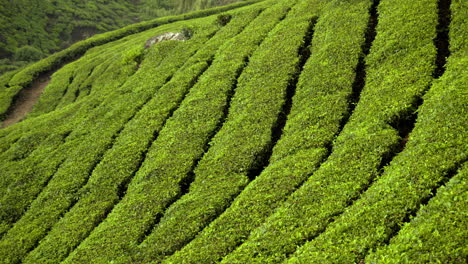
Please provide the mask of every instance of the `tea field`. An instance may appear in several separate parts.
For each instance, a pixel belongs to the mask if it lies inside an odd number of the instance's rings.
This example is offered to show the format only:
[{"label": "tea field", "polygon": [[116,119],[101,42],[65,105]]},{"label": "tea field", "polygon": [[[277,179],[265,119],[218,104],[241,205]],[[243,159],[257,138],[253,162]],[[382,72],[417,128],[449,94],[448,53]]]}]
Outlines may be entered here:
[{"label": "tea field", "polygon": [[[32,110],[20,122],[0,128],[0,263],[382,263],[466,263],[468,256],[468,73],[468,2],[458,0],[251,0],[186,14],[160,18],[91,37],[25,68],[0,76],[0,115],[5,121],[24,99],[21,94],[43,80],[45,88]],[[168,32],[183,32],[188,40],[167,40],[145,48],[146,40]]]}]

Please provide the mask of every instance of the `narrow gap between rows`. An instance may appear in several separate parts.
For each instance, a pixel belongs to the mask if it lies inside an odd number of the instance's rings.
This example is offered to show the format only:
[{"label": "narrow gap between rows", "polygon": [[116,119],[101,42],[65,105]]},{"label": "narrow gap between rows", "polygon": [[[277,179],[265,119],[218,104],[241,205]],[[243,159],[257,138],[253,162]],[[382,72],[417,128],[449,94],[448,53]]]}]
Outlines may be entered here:
[{"label": "narrow gap between rows", "polygon": [[[228,112],[234,92],[237,87],[237,81],[243,70],[248,63],[248,57],[245,57],[243,66],[239,67],[236,72],[235,81],[233,84],[229,94],[228,94],[225,106],[223,110],[223,115],[218,123],[218,126],[211,132],[205,145],[204,146],[204,153],[208,152],[209,144],[208,144],[221,128],[227,117]],[[183,196],[189,193],[189,188],[191,184],[195,179],[195,175],[194,171],[200,161],[204,155],[203,153],[194,161],[191,168],[186,176],[181,180],[180,185],[180,190],[179,194],[171,199],[167,205],[166,210],[170,207]],[[141,236],[138,240],[138,244],[140,244],[150,235],[161,219],[165,215],[159,212],[148,227],[146,231]]]},{"label": "narrow gap between rows", "polygon": [[[376,29],[378,22],[378,16],[377,9],[381,0],[374,0],[369,10],[369,18],[367,28],[365,32],[365,40],[361,47],[362,51],[357,63],[356,70],[355,79],[352,85],[352,92],[348,99],[348,112],[342,119],[338,130],[335,136],[335,138],[340,135],[344,127],[348,122],[358,103],[363,89],[365,85],[366,75],[366,69],[365,60],[369,53],[376,36]],[[322,229],[318,230],[315,234],[302,240],[299,245],[302,245],[314,239],[324,232],[325,232],[329,224],[333,223],[338,216],[342,214],[342,212],[337,212],[329,217],[329,219]],[[320,165],[324,164],[329,158],[333,150],[333,142],[329,142],[326,146],[327,154]],[[289,252],[286,258],[290,258],[294,252]],[[298,190],[305,182],[305,181],[298,186]],[[351,200],[348,204],[349,206],[352,202]]]},{"label": "narrow gap between rows", "polygon": [[[188,174],[181,180],[180,185],[180,193],[175,197],[169,201],[167,205],[164,213],[158,213],[143,234],[139,238],[137,241],[140,246],[145,240],[153,231],[159,223],[162,218],[170,207],[183,196],[189,193],[190,186],[195,179],[195,175],[194,171],[200,161],[206,153],[210,146],[209,144],[214,137],[219,131],[221,129],[227,118],[231,103],[233,97],[237,88],[239,78],[244,70],[249,64],[249,56],[245,56],[242,60],[243,64],[237,69],[235,74],[234,81],[231,88],[228,92],[225,105],[223,110],[223,114],[215,129],[211,133],[208,137],[208,141],[204,144],[203,153],[198,158],[194,160]],[[261,13],[265,11],[265,9],[260,9],[256,16],[259,17]],[[244,26],[239,34],[240,34],[246,29],[248,25]],[[182,248],[184,246],[182,244],[178,249]],[[281,18],[282,21],[286,16],[286,15]],[[256,45],[259,46],[263,40]],[[251,20],[254,21],[255,19]]]},{"label": "narrow gap between rows", "polygon": [[411,210],[407,211],[405,216],[402,220],[400,224],[396,224],[392,226],[391,232],[387,238],[381,243],[384,245],[388,245],[393,237],[395,237],[400,231],[403,226],[411,221],[415,217],[422,207],[426,206],[432,198],[436,196],[442,186],[445,186],[457,173],[462,166],[467,160],[466,158],[460,162],[456,163],[453,167],[447,170],[445,174],[435,185],[427,196],[422,197],[417,207]]},{"label": "narrow gap between rows", "polygon": [[[450,56],[449,44],[449,32],[451,20],[451,13],[450,8],[451,4],[451,0],[438,0],[438,16],[437,35],[434,41],[437,53],[435,61],[435,68],[433,74],[434,80],[440,78],[445,72],[446,68],[447,57]],[[413,218],[420,209],[420,208],[428,203],[430,199],[434,197],[441,186],[445,185],[457,172],[466,159],[457,163],[451,168],[447,170],[446,174],[432,189],[429,196],[421,197],[419,204],[415,209],[407,212],[400,225],[393,226],[392,231],[383,243],[388,244],[392,238],[398,234],[401,228]],[[422,96],[415,100],[414,105],[406,116],[392,125],[395,129],[399,131],[399,134],[402,139],[395,152],[395,155],[403,150],[405,146],[409,136],[415,125],[417,117],[417,111],[423,103],[423,99]],[[388,160],[382,167],[389,164],[391,160]]]},{"label": "narrow gap between rows", "polygon": [[64,97],[67,93],[70,86],[73,82],[74,80],[74,76],[73,74],[69,77],[68,82],[68,83],[64,90],[62,94],[62,97]]},{"label": "narrow gap between rows", "polygon": [[298,54],[299,60],[294,74],[289,81],[288,87],[287,87],[283,105],[281,111],[275,124],[272,128],[271,137],[271,142],[262,153],[258,155],[257,162],[248,170],[247,175],[250,181],[253,181],[269,164],[270,158],[273,152],[273,148],[281,137],[288,117],[290,113],[292,105],[292,99],[295,94],[300,74],[304,66],[311,54],[310,48],[314,32],[314,28],[317,20],[316,16],[309,21],[309,24],[303,39],[303,44],[299,47]]},{"label": "narrow gap between rows", "polygon": [[[47,188],[46,187],[52,179],[54,174],[56,174],[60,167],[66,160],[67,159],[63,159],[57,164],[50,176],[46,178],[44,182],[42,183],[39,191],[31,201],[30,203],[31,203],[37,199],[41,193],[43,189]],[[14,217],[11,222],[12,226],[20,219],[23,217],[26,212],[25,210],[22,214]],[[65,143],[66,138],[67,138],[70,133],[71,132],[65,132],[62,136],[62,142]],[[5,233],[7,233],[7,231],[2,234],[0,234],[0,239],[2,238]]]},{"label": "narrow gap between rows", "polygon": [[[243,66],[237,69],[236,74],[235,81],[228,97],[228,101],[224,110],[224,116],[216,129],[211,136],[211,138],[215,136],[220,129],[221,129],[227,118],[230,107],[232,97],[234,96],[238,83],[239,78],[244,70],[248,66],[249,62],[249,56],[245,56],[243,60],[244,62]],[[185,191],[184,195],[188,193],[190,185],[193,181],[195,177],[194,173],[194,169],[195,169],[198,162],[202,157],[194,164],[193,168],[190,173],[188,182],[184,182],[181,187]],[[176,251],[182,249],[186,245],[190,243],[192,239],[196,237],[199,233],[203,231],[203,229],[201,229],[190,239],[182,244],[177,246]],[[286,10],[284,15],[278,20],[277,25],[281,23],[288,15],[292,8],[288,7]],[[207,226],[218,217],[222,213],[224,209],[218,212],[212,219],[208,220],[208,223],[204,226]],[[256,44],[258,48],[266,38],[263,38],[260,42]],[[231,196],[230,203],[236,198]],[[312,21],[314,25],[316,20]],[[206,148],[205,153],[209,150]],[[258,166],[263,168],[263,166],[259,165]],[[210,139],[208,142],[212,141]],[[302,52],[302,50],[299,51]],[[205,146],[208,147],[208,145]]]},{"label": "narrow gap between rows", "polygon": [[[113,208],[122,200],[126,193],[128,189],[129,184],[141,167],[143,163],[146,158],[152,144],[156,139],[159,135],[159,130],[154,130],[150,140],[148,141],[144,152],[141,153],[140,158],[137,165],[135,170],[130,174],[130,176],[125,178],[122,182],[117,188],[117,193],[118,199],[115,204],[108,208],[106,210],[103,215],[96,224],[94,228],[86,233],[85,237],[88,237],[92,232],[100,223],[106,219],[108,215],[112,212]],[[194,78],[189,84],[191,87],[197,82],[199,77],[210,67],[214,58],[212,56],[207,62],[207,66],[196,76]],[[168,119],[173,116],[173,114],[177,109],[180,105],[180,104],[187,95],[190,89],[183,95],[183,98],[176,107],[172,108],[169,112],[168,117],[164,121],[162,127],[164,127]],[[174,76],[174,74],[167,77],[165,81],[165,85],[170,82]],[[152,99],[151,97],[135,112],[137,113]],[[207,37],[208,40],[215,36],[217,31],[215,31]],[[78,244],[73,246],[73,248],[67,253],[69,254],[81,244]],[[192,57],[198,52],[196,51],[188,57]],[[185,65],[180,68],[184,68]]]}]

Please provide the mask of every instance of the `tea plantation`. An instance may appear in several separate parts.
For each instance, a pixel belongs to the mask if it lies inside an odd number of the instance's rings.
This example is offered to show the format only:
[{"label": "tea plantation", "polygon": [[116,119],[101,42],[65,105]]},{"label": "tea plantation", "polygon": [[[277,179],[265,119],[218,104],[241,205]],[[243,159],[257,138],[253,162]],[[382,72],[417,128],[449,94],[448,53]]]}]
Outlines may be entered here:
[{"label": "tea plantation", "polygon": [[[91,37],[23,69],[0,76],[0,116],[7,121],[23,99],[22,93],[44,79],[47,85],[32,109],[20,122],[0,128],[0,263],[368,263],[466,263],[468,258],[468,76],[468,2],[456,0],[251,0],[187,14],[160,18]],[[147,40],[168,32],[183,32],[187,39],[162,41],[148,47]]]}]

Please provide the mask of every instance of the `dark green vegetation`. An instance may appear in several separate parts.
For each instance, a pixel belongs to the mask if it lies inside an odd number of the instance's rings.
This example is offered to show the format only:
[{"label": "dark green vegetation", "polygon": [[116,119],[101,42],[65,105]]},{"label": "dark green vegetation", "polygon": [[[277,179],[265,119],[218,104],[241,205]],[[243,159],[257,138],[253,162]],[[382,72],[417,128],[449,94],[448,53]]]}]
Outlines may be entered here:
[{"label": "dark green vegetation", "polygon": [[[6,112],[14,100],[14,96],[22,89],[27,87],[41,74],[47,74],[55,70],[65,63],[76,59],[93,47],[102,45],[101,50],[107,48],[103,44],[135,33],[144,31],[157,26],[167,24],[175,21],[186,20],[192,18],[202,17],[222,12],[233,8],[257,2],[260,0],[250,0],[227,6],[211,9],[175,16],[165,17],[125,27],[118,30],[94,36],[84,41],[79,42],[36,63],[28,66],[18,72],[10,72],[0,76],[0,119],[3,119]],[[121,62],[129,62],[133,59],[139,58],[139,49],[142,50],[141,46],[125,49],[127,56],[121,59]],[[100,72],[106,69],[103,64],[99,64]],[[60,85],[59,89],[66,88],[66,81],[64,85]],[[69,76],[68,82],[73,81],[73,77]],[[182,28],[190,29],[190,25]],[[113,66],[119,68],[119,64]],[[90,67],[90,64],[84,67]],[[179,26],[178,30],[182,30]],[[59,103],[57,101],[52,104]],[[172,30],[169,27],[168,31]]]},{"label": "dark green vegetation", "polygon": [[81,1],[51,0],[47,1],[27,0],[0,0],[0,73],[20,67],[32,61],[36,61],[52,53],[69,46],[78,41],[88,38],[94,34],[116,29],[141,21],[149,20],[160,17],[179,14],[237,2],[239,0],[141,0],[135,1],[115,0],[111,1],[93,0]]},{"label": "dark green vegetation", "polygon": [[[14,101],[22,100],[16,93],[31,85],[38,77],[53,74],[39,101],[22,122],[0,130],[0,263],[432,263],[465,263],[468,254],[467,149],[468,76],[464,73],[468,65],[467,31],[468,7],[463,1],[357,0],[270,0],[246,2],[179,16],[161,18],[92,37],[26,68],[0,76],[0,108],[2,115],[10,112]],[[158,34],[189,30],[193,36],[187,41],[164,41],[145,50],[145,41]]]}]

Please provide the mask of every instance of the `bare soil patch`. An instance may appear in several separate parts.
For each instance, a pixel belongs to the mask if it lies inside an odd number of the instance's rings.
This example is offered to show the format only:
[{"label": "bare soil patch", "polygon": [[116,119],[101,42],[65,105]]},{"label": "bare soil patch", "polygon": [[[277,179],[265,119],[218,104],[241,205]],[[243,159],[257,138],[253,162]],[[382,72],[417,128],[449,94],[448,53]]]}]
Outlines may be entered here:
[{"label": "bare soil patch", "polygon": [[19,122],[31,111],[34,105],[38,100],[44,89],[50,81],[50,74],[44,74],[35,80],[31,86],[27,88],[21,90],[15,100],[7,114],[6,118],[0,126],[0,128],[4,128]]}]

